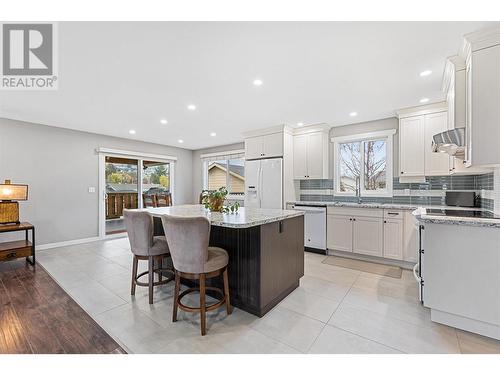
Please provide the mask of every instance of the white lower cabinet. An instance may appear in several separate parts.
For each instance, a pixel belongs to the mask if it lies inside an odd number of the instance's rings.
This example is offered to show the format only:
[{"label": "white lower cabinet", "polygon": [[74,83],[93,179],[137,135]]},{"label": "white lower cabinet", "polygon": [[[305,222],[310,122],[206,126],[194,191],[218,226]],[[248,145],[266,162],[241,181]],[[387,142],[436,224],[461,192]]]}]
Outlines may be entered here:
[{"label": "white lower cabinet", "polygon": [[400,219],[384,219],[384,234],[383,257],[392,259],[403,260],[403,231],[404,221]]},{"label": "white lower cabinet", "polygon": [[334,249],[342,251],[352,252],[352,241],[353,243],[352,235],[353,231],[352,226],[352,218],[348,216],[338,215],[327,215],[327,248]]},{"label": "white lower cabinet", "polygon": [[353,252],[355,253],[381,257],[383,253],[383,219],[374,217],[362,217],[358,216],[353,218]]},{"label": "white lower cabinet", "polygon": [[410,262],[417,262],[418,245],[416,239],[415,219],[410,211],[337,207],[328,207],[327,224],[327,249],[335,250]]}]

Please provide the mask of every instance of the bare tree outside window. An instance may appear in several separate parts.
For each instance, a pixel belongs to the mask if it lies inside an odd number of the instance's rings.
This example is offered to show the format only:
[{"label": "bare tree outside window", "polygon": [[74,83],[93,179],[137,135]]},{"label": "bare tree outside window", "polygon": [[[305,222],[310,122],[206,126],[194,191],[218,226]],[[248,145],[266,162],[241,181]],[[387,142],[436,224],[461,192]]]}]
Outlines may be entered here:
[{"label": "bare tree outside window", "polygon": [[355,142],[351,143],[344,143],[340,144],[340,192],[355,192],[356,188],[356,179],[360,177],[361,165],[361,142]]},{"label": "bare tree outside window", "polygon": [[387,144],[386,140],[372,140],[356,142],[344,143],[339,144],[339,168],[340,174],[339,191],[348,193],[356,191],[356,179],[363,176],[363,190],[372,192],[387,189],[386,158]]},{"label": "bare tree outside window", "polygon": [[387,188],[386,179],[386,141],[383,140],[364,141],[364,186],[365,190],[370,191],[383,190]]}]

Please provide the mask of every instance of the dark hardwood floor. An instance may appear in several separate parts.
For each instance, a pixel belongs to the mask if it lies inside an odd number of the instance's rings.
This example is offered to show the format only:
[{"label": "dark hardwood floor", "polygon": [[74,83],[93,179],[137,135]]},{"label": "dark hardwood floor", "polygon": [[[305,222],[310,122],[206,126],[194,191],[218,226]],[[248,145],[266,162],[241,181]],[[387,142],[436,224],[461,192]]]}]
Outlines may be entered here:
[{"label": "dark hardwood floor", "polygon": [[41,266],[33,267],[22,260],[0,263],[0,354],[45,353],[82,353],[93,354],[116,353],[126,353],[67,293],[65,293]]}]

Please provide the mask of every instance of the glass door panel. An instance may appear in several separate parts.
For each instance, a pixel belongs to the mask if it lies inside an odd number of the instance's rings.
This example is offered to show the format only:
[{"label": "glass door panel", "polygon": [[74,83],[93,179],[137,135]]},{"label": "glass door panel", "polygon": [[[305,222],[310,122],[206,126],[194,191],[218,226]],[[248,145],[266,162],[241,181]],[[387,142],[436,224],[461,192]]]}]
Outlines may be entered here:
[{"label": "glass door panel", "polygon": [[143,207],[154,206],[160,207],[165,206],[169,206],[172,204],[171,189],[171,184],[170,163],[155,161],[151,161],[143,160],[142,183],[143,203]]},{"label": "glass door panel", "polygon": [[138,198],[139,188],[138,183],[139,177],[138,170],[139,160],[114,157],[105,157],[105,179],[106,183],[105,216],[105,229],[106,235],[121,233],[126,230],[123,219],[123,210],[138,208]]}]

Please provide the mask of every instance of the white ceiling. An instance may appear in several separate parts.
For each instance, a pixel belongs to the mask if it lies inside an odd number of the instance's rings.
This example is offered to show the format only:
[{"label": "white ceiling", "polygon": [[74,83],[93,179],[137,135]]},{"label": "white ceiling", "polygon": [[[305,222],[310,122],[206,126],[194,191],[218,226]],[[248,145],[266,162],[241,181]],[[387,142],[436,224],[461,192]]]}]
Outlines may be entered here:
[{"label": "white ceiling", "polygon": [[[0,92],[0,116],[26,121],[194,149],[242,141],[241,132],[281,124],[298,124],[328,123],[335,126],[393,116],[395,109],[417,105],[421,97],[428,97],[431,102],[444,99],[440,89],[445,57],[458,53],[462,35],[490,24],[483,22],[402,22],[254,23],[154,22],[90,23],[64,22],[59,24],[59,90],[51,92]],[[418,73],[428,68],[434,72],[423,79]],[[252,83],[255,78],[262,79],[263,85],[256,88]],[[190,112],[186,106],[192,103],[198,108]],[[351,111],[359,112],[357,117],[348,116]],[[162,118],[169,120],[167,126],[160,123]],[[135,135],[129,135],[129,129],[137,130]],[[210,132],[217,132],[217,137],[209,137]]]}]

